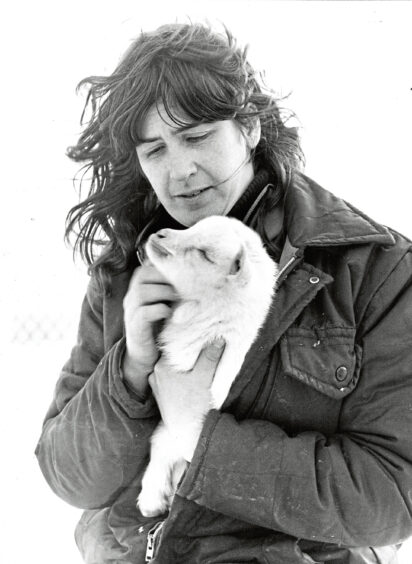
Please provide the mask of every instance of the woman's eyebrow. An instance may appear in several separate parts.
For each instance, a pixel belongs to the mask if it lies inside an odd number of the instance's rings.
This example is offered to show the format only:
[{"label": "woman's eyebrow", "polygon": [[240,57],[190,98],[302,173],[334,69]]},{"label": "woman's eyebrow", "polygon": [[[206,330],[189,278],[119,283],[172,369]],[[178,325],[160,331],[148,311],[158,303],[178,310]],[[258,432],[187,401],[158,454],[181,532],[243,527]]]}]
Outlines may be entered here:
[{"label": "woman's eyebrow", "polygon": [[[172,135],[176,135],[199,126],[203,124],[198,122],[194,123],[188,124],[173,128]],[[137,143],[137,146],[144,144],[152,143],[158,141],[162,139],[161,137],[154,137],[146,138],[140,137]]]}]

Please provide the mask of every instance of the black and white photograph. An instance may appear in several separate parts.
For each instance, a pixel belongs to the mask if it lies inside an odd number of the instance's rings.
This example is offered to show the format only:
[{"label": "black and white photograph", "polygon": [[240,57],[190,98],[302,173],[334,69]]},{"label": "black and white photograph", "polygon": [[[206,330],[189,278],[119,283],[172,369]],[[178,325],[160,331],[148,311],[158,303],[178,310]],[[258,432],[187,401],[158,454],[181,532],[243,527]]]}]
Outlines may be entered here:
[{"label": "black and white photograph", "polygon": [[1,362],[4,369],[1,417],[5,503],[1,516],[4,539],[0,560],[8,564],[253,564],[410,564],[412,560],[412,3],[408,1],[266,0],[118,0],[73,0],[69,3],[22,0],[2,7],[3,207],[2,221]]}]

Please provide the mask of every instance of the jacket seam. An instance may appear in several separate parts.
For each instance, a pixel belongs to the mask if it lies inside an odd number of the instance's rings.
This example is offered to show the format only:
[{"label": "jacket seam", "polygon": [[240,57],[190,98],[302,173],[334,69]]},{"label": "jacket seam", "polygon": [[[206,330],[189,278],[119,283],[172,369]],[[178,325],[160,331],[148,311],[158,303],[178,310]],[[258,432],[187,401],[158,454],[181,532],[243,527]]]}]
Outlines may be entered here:
[{"label": "jacket seam", "polygon": [[[285,476],[289,476],[291,474],[284,474],[280,471],[278,471],[274,478],[275,484],[274,482],[273,495],[273,500],[271,510],[272,528],[276,529],[277,525],[276,526],[274,515],[275,515],[276,495],[276,481],[277,481],[279,477]],[[284,442],[282,438],[282,447],[280,459],[279,464],[279,468],[282,468],[285,454]]]},{"label": "jacket seam", "polygon": [[374,301],[377,296],[386,284],[394,274],[397,269],[404,260],[408,253],[412,253],[412,248],[408,248],[395,264],[388,274],[381,282],[378,286],[375,291],[372,295],[367,306],[362,320],[357,323],[357,330],[366,318],[367,319],[370,311],[374,306]]},{"label": "jacket seam", "polygon": [[[334,246],[343,244],[349,246],[353,241],[358,242],[360,241],[370,243],[375,243],[373,242],[381,243],[380,239],[383,238],[388,239],[388,235],[377,231],[367,235],[361,235],[346,237],[337,237],[332,239],[325,234],[325,237],[319,237],[311,240],[306,243],[307,246],[315,246],[319,243],[325,244],[325,243],[329,246]],[[390,244],[389,240],[387,244]]]},{"label": "jacket seam", "polygon": [[[205,463],[206,456],[207,454],[212,437],[219,421],[219,417],[216,417],[212,427],[205,441],[205,446],[199,460],[199,462],[193,476],[193,483],[198,480],[201,468],[203,465],[207,470],[207,466]],[[203,486],[205,478],[204,472],[201,481],[202,486]]]}]

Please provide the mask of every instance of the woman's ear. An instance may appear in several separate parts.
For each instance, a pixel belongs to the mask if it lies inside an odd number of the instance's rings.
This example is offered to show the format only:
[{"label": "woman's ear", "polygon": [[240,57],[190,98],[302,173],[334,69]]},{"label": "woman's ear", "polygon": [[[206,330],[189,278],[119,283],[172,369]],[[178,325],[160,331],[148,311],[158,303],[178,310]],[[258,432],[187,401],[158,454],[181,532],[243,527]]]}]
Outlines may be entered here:
[{"label": "woman's ear", "polygon": [[[249,149],[251,150],[255,149],[259,142],[261,137],[261,125],[259,117],[257,115],[253,115],[249,118],[249,122],[247,126],[246,133],[246,138]],[[254,105],[251,104],[249,105],[251,110],[255,109]]]},{"label": "woman's ear", "polygon": [[255,149],[259,142],[261,137],[261,127],[260,120],[257,116],[252,120],[254,121],[253,126],[249,134],[248,135],[248,143],[249,147],[251,150]]}]

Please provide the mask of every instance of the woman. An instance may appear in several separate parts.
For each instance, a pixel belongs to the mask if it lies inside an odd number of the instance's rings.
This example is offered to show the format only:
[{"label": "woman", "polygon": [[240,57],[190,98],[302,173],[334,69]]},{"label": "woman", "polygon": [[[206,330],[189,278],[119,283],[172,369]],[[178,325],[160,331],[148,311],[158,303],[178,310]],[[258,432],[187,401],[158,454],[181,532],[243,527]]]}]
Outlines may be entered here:
[{"label": "woman", "polygon": [[[70,157],[91,167],[93,175],[89,196],[69,213],[68,234],[79,227],[77,243],[93,274],[81,312],[78,341],[63,369],[36,452],[43,472],[52,489],[67,502],[86,510],[76,530],[77,542],[86,563],[140,563],[146,561],[161,563],[291,563],[330,562],[334,564],[396,562],[396,546],[412,534],[412,408],[411,348],[412,304],[410,241],[380,225],[300,173],[301,153],[295,130],[286,127],[275,98],[259,84],[258,78],[229,33],[218,35],[205,26],[175,24],[138,37],[111,77],[89,77],[91,117],[77,145],[69,150]],[[211,214],[234,215],[258,231],[282,271],[268,320],[248,354],[221,411],[209,410],[209,388],[223,348],[215,343],[203,351],[190,375],[174,373],[159,356],[154,337],[177,299],[173,289],[153,267],[139,262],[136,252],[151,233],[162,227],[184,228]],[[178,488],[168,515],[145,519],[135,506],[149,451],[149,440],[160,414],[166,425],[185,439],[188,469]],[[202,429],[190,425],[195,416],[204,420]],[[96,257],[93,250],[100,242],[105,245]]]}]

